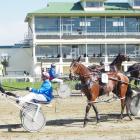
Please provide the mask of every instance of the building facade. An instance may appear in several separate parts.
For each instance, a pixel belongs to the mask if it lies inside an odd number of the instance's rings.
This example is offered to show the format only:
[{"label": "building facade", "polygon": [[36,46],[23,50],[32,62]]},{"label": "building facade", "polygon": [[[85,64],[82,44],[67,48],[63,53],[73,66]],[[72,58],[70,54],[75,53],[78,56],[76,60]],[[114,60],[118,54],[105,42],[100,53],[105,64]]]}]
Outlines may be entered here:
[{"label": "building facade", "polygon": [[70,65],[71,60],[81,55],[82,56],[82,60],[86,65],[98,62],[102,59],[104,60],[105,56],[108,56],[110,62],[118,53],[123,53],[128,55],[133,61],[138,61],[140,58],[140,0],[124,0],[124,2],[111,2],[104,0],[81,0],[74,3],[65,3],[61,2],[57,3],[48,3],[46,7],[44,8],[27,14],[25,21],[28,22],[28,30],[27,39],[32,49],[33,62],[34,68],[39,69],[42,61],[44,67],[49,67],[51,63],[56,63],[58,72],[62,73],[67,71],[66,67]]},{"label": "building facade", "polygon": [[24,45],[26,44],[16,44],[12,46],[0,46],[0,62],[3,62],[5,59],[7,62],[6,71],[5,75],[8,76],[22,76],[24,75],[24,71],[26,71],[31,74],[32,72],[33,74],[32,69],[32,62],[33,64],[32,55],[32,48],[29,48],[31,47]]}]

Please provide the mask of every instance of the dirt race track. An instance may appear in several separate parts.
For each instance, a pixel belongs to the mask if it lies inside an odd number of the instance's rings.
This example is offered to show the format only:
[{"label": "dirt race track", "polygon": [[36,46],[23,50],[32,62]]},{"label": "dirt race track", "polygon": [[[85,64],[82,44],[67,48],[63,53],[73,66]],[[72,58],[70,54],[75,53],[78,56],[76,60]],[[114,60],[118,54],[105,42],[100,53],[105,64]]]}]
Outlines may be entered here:
[{"label": "dirt race track", "polygon": [[86,100],[87,99],[83,96],[71,96],[70,98],[64,99],[57,98],[53,103],[53,106],[51,107],[42,106],[42,108],[47,120],[45,128],[40,132],[32,133],[27,132],[22,128],[13,129],[10,133],[6,127],[12,124],[20,124],[19,111],[19,109],[8,102],[4,99],[0,99],[0,140],[95,140],[140,140],[140,119],[139,117],[135,118],[133,116],[133,121],[130,121],[128,117],[126,117],[121,121],[119,120],[120,108],[120,101],[116,101],[109,103],[98,103],[97,105],[99,112],[101,116],[101,122],[98,124],[96,124],[95,114],[93,110],[91,108],[89,115],[89,121],[88,125],[84,128],[82,127],[83,125],[83,120],[85,112]]}]

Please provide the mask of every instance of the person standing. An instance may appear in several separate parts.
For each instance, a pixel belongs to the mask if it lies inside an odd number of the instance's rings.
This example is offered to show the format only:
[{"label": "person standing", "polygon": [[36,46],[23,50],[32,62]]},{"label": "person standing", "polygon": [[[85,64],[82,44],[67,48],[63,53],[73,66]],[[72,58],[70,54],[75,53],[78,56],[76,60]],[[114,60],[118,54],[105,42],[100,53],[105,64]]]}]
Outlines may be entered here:
[{"label": "person standing", "polygon": [[0,64],[0,76],[4,76],[4,68],[1,62]]}]

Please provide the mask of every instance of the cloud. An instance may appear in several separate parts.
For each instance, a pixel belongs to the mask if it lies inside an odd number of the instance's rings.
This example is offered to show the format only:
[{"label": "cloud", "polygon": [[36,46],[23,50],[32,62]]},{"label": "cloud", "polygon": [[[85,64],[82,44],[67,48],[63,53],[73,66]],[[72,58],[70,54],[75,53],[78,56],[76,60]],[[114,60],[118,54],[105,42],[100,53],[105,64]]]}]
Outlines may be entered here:
[{"label": "cloud", "polygon": [[0,45],[12,45],[16,43],[18,43],[23,40],[24,40],[24,36],[27,31],[27,23],[24,23],[24,21],[12,21],[14,22],[0,23],[0,28],[1,26],[0,31]]}]

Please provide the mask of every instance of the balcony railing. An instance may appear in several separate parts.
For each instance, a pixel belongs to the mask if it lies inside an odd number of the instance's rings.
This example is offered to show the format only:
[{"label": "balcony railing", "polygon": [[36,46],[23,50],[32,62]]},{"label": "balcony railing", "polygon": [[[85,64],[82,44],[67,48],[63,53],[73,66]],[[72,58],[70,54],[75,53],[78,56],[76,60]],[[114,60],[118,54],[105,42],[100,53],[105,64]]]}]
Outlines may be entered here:
[{"label": "balcony railing", "polygon": [[36,39],[74,39],[89,38],[102,38],[100,39],[105,38],[138,38],[139,40],[140,36],[140,32],[125,32],[127,33],[123,32],[110,32],[104,33],[98,32],[92,33],[94,32],[90,33],[86,33],[80,34],[76,32],[70,33],[62,33],[62,34],[54,32],[55,33],[37,33],[36,35]]},{"label": "balcony railing", "polygon": [[[37,57],[37,62],[41,62],[48,63],[48,62],[51,63],[55,63],[60,62],[60,58],[55,58],[51,57],[47,58],[49,57],[44,57],[40,58],[42,57]],[[88,56],[88,59],[89,63],[100,63],[100,61],[105,59],[105,58],[104,54],[103,56],[99,57],[101,56],[96,57],[98,56],[95,57],[91,56]],[[135,56],[133,57],[129,56],[130,60],[131,61],[135,61],[139,62],[140,60],[140,54],[139,56]],[[63,62],[65,63],[70,62],[72,62],[73,58],[72,57],[70,58],[63,58]],[[108,61],[111,62],[115,59],[116,56],[115,55],[113,56],[108,56]],[[85,57],[82,57],[81,61],[84,62],[85,62]]]}]

